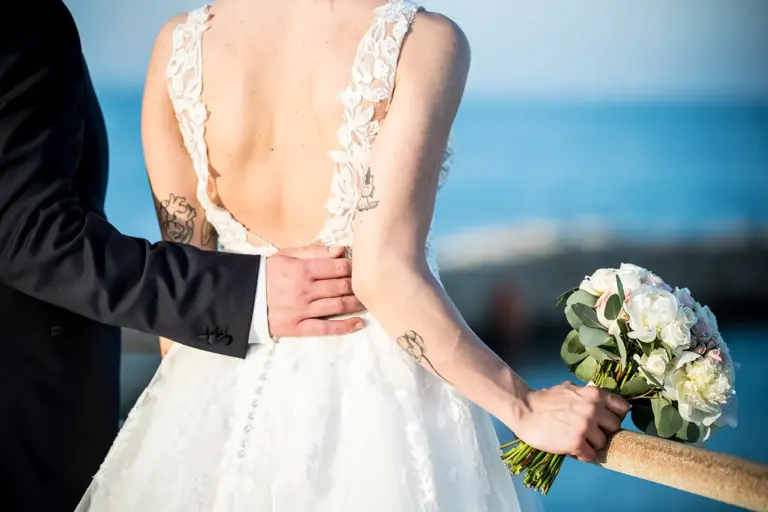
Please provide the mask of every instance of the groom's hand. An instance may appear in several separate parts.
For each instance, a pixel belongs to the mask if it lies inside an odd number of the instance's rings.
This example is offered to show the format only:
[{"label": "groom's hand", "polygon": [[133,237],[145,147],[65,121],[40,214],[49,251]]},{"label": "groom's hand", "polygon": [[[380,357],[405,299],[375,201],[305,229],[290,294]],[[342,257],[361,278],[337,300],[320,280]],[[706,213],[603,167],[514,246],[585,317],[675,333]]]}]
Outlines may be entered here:
[{"label": "groom's hand", "polygon": [[364,326],[362,319],[354,317],[341,320],[328,320],[323,318],[362,311],[364,307],[353,294],[351,282],[352,264],[350,259],[342,258],[345,248],[314,245],[295,249],[282,250],[275,255],[265,259],[266,268],[267,306],[269,330],[272,336],[317,336],[345,334],[357,331]]}]

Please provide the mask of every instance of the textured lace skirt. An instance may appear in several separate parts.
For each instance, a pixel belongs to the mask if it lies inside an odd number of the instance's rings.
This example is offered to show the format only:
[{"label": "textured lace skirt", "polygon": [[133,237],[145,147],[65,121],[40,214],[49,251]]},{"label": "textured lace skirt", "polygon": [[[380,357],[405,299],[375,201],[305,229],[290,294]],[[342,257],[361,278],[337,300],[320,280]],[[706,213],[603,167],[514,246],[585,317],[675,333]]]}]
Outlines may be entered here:
[{"label": "textured lace skirt", "polygon": [[409,358],[370,316],[365,329],[351,335],[319,338],[283,339],[278,343],[252,345],[245,360],[215,355],[175,345],[138,401],[76,512],[198,512],[360,512],[437,511],[441,512],[520,511],[514,483],[499,457],[498,442],[490,417]]}]

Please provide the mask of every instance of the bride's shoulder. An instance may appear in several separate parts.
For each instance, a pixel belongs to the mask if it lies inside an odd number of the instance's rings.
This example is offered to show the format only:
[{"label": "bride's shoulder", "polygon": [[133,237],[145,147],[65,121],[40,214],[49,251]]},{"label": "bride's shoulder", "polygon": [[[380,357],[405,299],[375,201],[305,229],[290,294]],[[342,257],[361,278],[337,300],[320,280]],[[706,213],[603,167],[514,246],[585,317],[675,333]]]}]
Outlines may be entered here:
[{"label": "bride's shoulder", "polygon": [[178,44],[176,33],[180,28],[190,27],[194,24],[199,23],[203,24],[208,20],[207,7],[203,7],[190,12],[186,12],[178,14],[166,20],[161,27],[156,35],[150,60],[150,67],[149,72],[163,70],[175,48]]},{"label": "bride's shoulder", "polygon": [[415,15],[411,28],[403,47],[400,64],[401,70],[406,72],[411,68],[417,77],[420,70],[424,70],[424,66],[454,76],[467,74],[471,58],[471,52],[469,40],[458,24],[448,17],[440,13],[420,9]]}]

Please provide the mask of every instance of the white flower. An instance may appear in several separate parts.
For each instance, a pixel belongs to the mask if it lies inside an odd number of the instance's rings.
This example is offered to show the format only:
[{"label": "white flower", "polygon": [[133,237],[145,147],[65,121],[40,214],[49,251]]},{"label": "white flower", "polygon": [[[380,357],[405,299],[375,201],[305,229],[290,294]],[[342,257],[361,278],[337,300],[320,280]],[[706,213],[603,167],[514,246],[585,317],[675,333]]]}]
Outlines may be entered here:
[{"label": "white flower", "polygon": [[[650,355],[643,355],[642,358],[637,354],[633,357],[648,374],[659,382],[663,382],[669,361],[669,357],[665,349],[654,349]],[[647,379],[649,383],[653,382]]]},{"label": "white flower", "polygon": [[684,323],[677,321],[672,321],[660,330],[660,337],[663,342],[673,350],[673,352],[678,353],[690,347],[691,339],[690,330],[686,327]]},{"label": "white flower", "polygon": [[661,340],[671,348],[676,354],[684,350],[690,348],[692,339],[691,336],[691,327],[696,323],[696,317],[693,311],[689,307],[679,306],[675,320],[671,322],[661,329],[660,334]]},{"label": "white flower", "polygon": [[610,291],[615,291],[617,287],[616,282],[617,269],[605,268],[603,269],[599,269],[591,276],[586,277],[581,284],[579,288],[593,295],[598,296]]},{"label": "white flower", "polygon": [[[644,283],[648,275],[650,274],[648,270],[633,264],[622,263],[617,273],[622,282],[622,286],[626,297],[628,297]],[[617,288],[616,282],[613,286]]]},{"label": "white flower", "polygon": [[643,285],[634,292],[626,307],[627,312],[630,318],[629,323],[630,328],[629,337],[647,343],[654,341],[661,330],[676,318],[678,309],[677,301],[671,293],[648,285]]},{"label": "white flower", "polygon": [[714,358],[704,357],[692,352],[684,352],[675,362],[674,371],[670,373],[665,382],[664,397],[678,402],[678,410],[684,420],[706,427],[717,426],[727,424],[735,425],[735,417],[728,415],[724,416],[724,411],[733,399],[735,394],[733,369],[728,361],[719,362]]}]

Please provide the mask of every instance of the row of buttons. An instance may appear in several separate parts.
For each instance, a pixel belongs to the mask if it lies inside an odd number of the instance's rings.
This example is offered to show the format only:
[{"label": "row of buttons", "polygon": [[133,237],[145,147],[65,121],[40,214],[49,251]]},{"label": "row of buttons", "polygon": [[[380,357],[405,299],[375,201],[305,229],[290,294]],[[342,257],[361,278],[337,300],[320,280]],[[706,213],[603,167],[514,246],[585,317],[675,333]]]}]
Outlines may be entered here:
[{"label": "row of buttons", "polygon": [[259,401],[263,393],[264,388],[264,384],[267,378],[267,375],[272,365],[272,361],[276,349],[277,343],[271,343],[265,364],[262,372],[258,379],[258,384],[255,390],[255,395],[251,402],[251,407],[248,413],[246,423],[243,429],[243,436],[239,444],[239,448],[237,454],[238,459],[245,457],[245,450],[248,444],[249,433],[252,431],[256,410],[259,405]]}]

